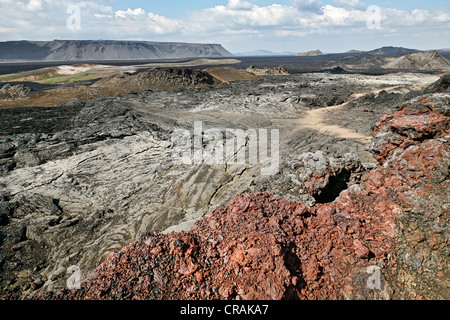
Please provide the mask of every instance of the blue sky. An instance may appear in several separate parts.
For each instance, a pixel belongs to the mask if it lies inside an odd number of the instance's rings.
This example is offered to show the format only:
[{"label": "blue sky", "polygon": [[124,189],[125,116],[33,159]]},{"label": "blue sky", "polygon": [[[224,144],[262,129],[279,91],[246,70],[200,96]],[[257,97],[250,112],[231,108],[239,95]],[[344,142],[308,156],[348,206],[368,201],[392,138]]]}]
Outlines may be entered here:
[{"label": "blue sky", "polygon": [[[133,1],[120,0],[110,2],[110,5],[117,10],[125,10],[128,8],[138,8],[138,7],[163,15],[174,17],[189,11],[202,9],[219,5],[227,5],[227,0],[181,0],[159,1],[152,0],[148,1],[142,0],[131,0]],[[381,7],[387,7],[405,10],[424,9],[435,10],[441,8],[448,8],[450,5],[448,0],[376,0],[372,0],[365,2],[370,5],[377,5]],[[281,0],[277,1],[269,0],[257,0],[253,1],[248,1],[261,6],[266,6],[275,3],[286,5],[291,5],[294,1],[286,0]],[[333,1],[329,0],[330,1],[323,0],[322,4],[333,4]]]},{"label": "blue sky", "polygon": [[[0,41],[13,40],[94,39],[174,41],[187,42],[220,43],[231,52],[243,52],[261,49],[277,52],[288,51],[297,52],[319,49],[325,52],[339,52],[355,49],[368,50],[387,45],[424,49],[450,48],[450,1],[446,0],[394,0],[189,0],[144,1],[140,0],[125,1],[121,0],[0,0]],[[368,11],[369,6],[376,5],[379,11]],[[74,18],[73,6],[77,7],[79,15]],[[69,18],[79,23],[69,25]]]}]

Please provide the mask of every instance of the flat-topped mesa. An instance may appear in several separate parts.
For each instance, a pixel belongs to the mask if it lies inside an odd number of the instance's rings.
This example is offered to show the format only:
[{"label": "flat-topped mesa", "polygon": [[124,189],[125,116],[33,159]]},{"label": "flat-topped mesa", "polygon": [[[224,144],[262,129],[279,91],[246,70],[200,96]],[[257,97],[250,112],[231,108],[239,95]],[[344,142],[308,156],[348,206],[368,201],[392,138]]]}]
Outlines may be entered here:
[{"label": "flat-topped mesa", "polygon": [[93,40],[55,40],[53,41],[14,41],[0,42],[0,60],[37,60],[60,61],[93,60],[134,60],[157,59],[207,57],[229,57],[234,56],[219,44],[182,43],[174,42],[129,41]]}]

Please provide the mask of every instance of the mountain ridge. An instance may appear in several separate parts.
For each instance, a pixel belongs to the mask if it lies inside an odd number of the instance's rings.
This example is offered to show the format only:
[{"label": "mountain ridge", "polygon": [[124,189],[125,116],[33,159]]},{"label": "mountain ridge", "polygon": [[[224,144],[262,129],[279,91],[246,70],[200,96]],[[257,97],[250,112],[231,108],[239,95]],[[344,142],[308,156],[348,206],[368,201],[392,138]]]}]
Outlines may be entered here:
[{"label": "mountain ridge", "polygon": [[432,51],[422,52],[405,55],[389,63],[384,66],[385,68],[398,69],[435,70],[450,71],[450,61],[449,61],[435,50]]},{"label": "mountain ridge", "polygon": [[24,41],[12,41],[0,42],[0,60],[29,60],[48,61],[105,60],[135,60],[171,58],[228,57],[234,55],[219,44],[207,44],[175,42],[139,41],[99,40],[64,40],[42,41]]},{"label": "mountain ridge", "polygon": [[422,52],[421,51],[416,49],[412,49],[401,47],[386,46],[369,51],[365,51],[366,54],[369,54],[379,56],[396,57],[400,57],[409,54]]}]

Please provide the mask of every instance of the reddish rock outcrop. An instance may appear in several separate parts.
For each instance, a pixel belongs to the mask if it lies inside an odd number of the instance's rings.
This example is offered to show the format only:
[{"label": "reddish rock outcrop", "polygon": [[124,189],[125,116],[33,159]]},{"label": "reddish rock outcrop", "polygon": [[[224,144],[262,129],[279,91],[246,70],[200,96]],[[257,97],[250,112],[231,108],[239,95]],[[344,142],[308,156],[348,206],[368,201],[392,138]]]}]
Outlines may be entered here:
[{"label": "reddish rock outcrop", "polygon": [[[111,255],[83,281],[80,290],[63,290],[39,294],[39,299],[307,299],[450,298],[443,279],[448,279],[448,215],[449,173],[449,137],[448,96],[434,95],[405,104],[396,114],[383,117],[376,125],[372,147],[380,164],[378,168],[367,173],[367,178],[345,190],[331,203],[318,204],[310,209],[303,204],[274,197],[269,193],[239,194],[223,208],[214,210],[194,225],[190,233],[153,234],[145,236]],[[411,284],[420,280],[428,283],[423,287]],[[321,184],[330,177],[311,182]]]}]

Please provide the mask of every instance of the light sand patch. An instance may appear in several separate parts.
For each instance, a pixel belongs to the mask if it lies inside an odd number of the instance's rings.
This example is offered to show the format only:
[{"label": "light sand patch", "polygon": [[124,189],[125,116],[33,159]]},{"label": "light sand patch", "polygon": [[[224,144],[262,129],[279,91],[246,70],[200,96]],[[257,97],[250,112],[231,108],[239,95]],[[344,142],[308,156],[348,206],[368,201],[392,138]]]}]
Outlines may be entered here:
[{"label": "light sand patch", "polygon": [[347,105],[350,102],[347,102],[340,105],[319,109],[311,110],[306,113],[305,117],[297,120],[298,129],[311,129],[323,133],[341,138],[358,140],[364,143],[369,143],[372,137],[361,134],[353,130],[341,127],[337,125],[329,125],[324,123],[328,111],[339,109]]},{"label": "light sand patch", "polygon": [[72,75],[86,72],[95,69],[103,68],[108,67],[113,67],[111,66],[106,65],[86,64],[81,64],[79,65],[63,65],[56,67],[56,70],[57,74],[62,75]]},{"label": "light sand patch", "polygon": [[246,71],[237,69],[232,67],[216,67],[212,68],[209,68],[205,70],[214,77],[218,79],[223,82],[235,81],[244,80],[254,80],[258,78],[257,76]]},{"label": "light sand patch", "polygon": [[396,90],[404,87],[404,85],[398,85],[374,90],[364,93],[353,94],[352,99],[342,104],[319,109],[316,109],[308,111],[303,118],[295,119],[277,119],[274,121],[284,124],[295,122],[296,128],[287,133],[287,136],[291,137],[300,130],[309,129],[340,138],[357,140],[365,144],[371,141],[372,137],[357,132],[351,129],[345,128],[338,125],[330,125],[325,123],[327,118],[326,116],[329,111],[341,109],[353,101],[365,95],[372,93],[379,94],[382,90],[389,91]]}]

